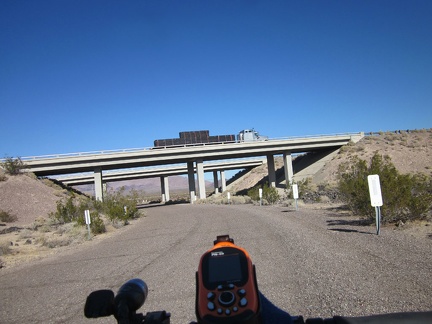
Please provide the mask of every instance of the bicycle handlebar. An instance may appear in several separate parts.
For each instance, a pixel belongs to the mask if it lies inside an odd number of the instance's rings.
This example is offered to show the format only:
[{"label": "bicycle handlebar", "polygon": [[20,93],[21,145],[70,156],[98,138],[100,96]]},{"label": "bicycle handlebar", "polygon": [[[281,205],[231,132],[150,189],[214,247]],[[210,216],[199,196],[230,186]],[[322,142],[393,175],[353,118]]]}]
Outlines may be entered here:
[{"label": "bicycle handlebar", "polygon": [[[136,310],[142,306],[147,296],[147,286],[141,279],[133,279],[124,284],[119,290],[118,294],[114,298],[114,292],[110,290],[98,290],[91,293],[87,298],[84,310],[84,313],[87,318],[95,318],[109,316],[113,315],[119,324],[170,324],[171,313],[164,311],[157,311],[149,312],[144,315],[141,313],[136,314]],[[262,306],[262,319],[261,324],[369,324],[415,324],[432,323],[432,311],[422,312],[407,312],[373,315],[369,316],[353,317],[335,316],[331,318],[309,318],[305,320],[302,316],[292,316],[288,313],[280,309],[270,302],[264,295],[260,293],[260,298]],[[128,305],[127,316],[119,314],[120,309],[118,305],[123,305]],[[189,324],[202,324],[200,323],[192,322]]]}]

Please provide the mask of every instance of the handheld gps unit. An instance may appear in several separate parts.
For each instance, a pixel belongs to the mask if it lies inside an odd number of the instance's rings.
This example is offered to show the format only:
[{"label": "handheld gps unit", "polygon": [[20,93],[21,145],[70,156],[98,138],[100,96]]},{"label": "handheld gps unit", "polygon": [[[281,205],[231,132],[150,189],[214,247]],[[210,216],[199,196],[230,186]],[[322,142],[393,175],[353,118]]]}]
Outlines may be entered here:
[{"label": "handheld gps unit", "polygon": [[196,276],[196,313],[198,324],[225,323],[235,323],[260,324],[260,303],[255,272],[255,268],[247,251],[242,248],[235,245],[234,240],[227,235],[217,236],[217,238],[214,242],[214,247],[203,254],[200,260],[199,266]]}]

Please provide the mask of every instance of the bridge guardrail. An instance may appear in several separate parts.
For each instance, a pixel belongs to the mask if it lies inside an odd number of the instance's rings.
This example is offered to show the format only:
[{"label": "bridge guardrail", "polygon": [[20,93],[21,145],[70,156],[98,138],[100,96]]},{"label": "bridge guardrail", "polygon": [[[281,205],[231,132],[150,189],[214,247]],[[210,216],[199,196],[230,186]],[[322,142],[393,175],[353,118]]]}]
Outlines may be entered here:
[{"label": "bridge guardrail", "polygon": [[[153,147],[135,148],[124,149],[108,150],[94,151],[71,153],[52,154],[46,155],[35,156],[31,156],[19,157],[23,162],[27,161],[36,160],[66,158],[83,156],[112,154],[121,153],[127,153],[143,151],[155,149],[164,149],[185,147],[213,145],[216,143],[198,143],[194,144],[187,144],[179,146],[158,147],[158,148]],[[356,136],[364,133],[362,132],[356,132],[354,133],[346,133],[324,134],[316,135],[294,136],[275,138],[268,139],[268,141],[293,140],[301,138],[320,138],[336,136]],[[2,158],[0,162],[6,161]],[[227,143],[237,143],[235,142],[224,142]]]}]

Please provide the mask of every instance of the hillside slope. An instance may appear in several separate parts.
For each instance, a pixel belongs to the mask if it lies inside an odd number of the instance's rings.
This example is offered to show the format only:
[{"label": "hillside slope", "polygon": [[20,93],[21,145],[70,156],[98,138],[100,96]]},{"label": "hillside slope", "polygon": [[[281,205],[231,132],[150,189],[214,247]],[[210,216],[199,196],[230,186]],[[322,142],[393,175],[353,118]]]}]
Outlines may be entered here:
[{"label": "hillside slope", "polygon": [[353,156],[357,156],[361,159],[369,162],[374,154],[378,153],[384,156],[388,155],[393,163],[400,173],[423,173],[428,175],[432,175],[432,129],[424,130],[405,132],[390,132],[373,135],[368,135],[354,145],[348,145],[342,148],[337,156],[336,156],[319,171],[314,175],[313,180],[316,183],[322,183],[335,182],[337,179],[337,171],[341,163],[348,162]]},{"label": "hillside slope", "polygon": [[[327,162],[311,176],[312,182],[318,184],[327,184],[335,183],[337,179],[338,168],[342,163],[349,162],[352,158],[356,156],[363,160],[369,161],[376,152],[382,155],[388,155],[397,169],[402,173],[423,173],[428,175],[432,175],[432,128],[427,130],[392,132],[384,132],[371,135],[366,135],[363,139],[356,143],[347,145],[335,152],[330,153],[331,159]],[[259,183],[267,181],[267,164],[263,164],[249,172],[228,186],[230,192],[243,192]],[[275,165],[277,180],[277,185],[281,188],[285,187],[284,170],[282,157],[275,157]],[[303,179],[295,173],[294,180],[298,181]],[[296,158],[293,159],[294,169],[296,169]]]},{"label": "hillside slope", "polygon": [[31,224],[36,219],[40,217],[47,217],[49,213],[56,211],[56,202],[61,199],[67,196],[66,190],[46,179],[40,180],[30,175],[22,174],[21,175],[7,176],[5,181],[0,181],[0,210],[7,212],[17,217],[17,220],[7,225],[10,226],[21,226]]}]

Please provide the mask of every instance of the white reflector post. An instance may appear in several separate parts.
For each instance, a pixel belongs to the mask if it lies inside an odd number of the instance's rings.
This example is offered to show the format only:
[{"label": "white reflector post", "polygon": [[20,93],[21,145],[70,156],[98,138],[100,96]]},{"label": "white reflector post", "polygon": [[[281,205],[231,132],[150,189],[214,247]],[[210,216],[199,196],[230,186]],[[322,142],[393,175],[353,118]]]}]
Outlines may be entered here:
[{"label": "white reflector post", "polygon": [[85,220],[87,225],[91,224],[90,212],[89,210],[85,210]]},{"label": "white reflector post", "polygon": [[298,185],[297,184],[293,184],[292,186],[293,196],[294,199],[298,199],[299,197],[298,189]]},{"label": "white reflector post", "polygon": [[383,205],[379,176],[377,175],[369,175],[368,178],[368,182],[370,197],[372,207],[379,207]]},{"label": "white reflector post", "polygon": [[297,211],[298,209],[298,201],[299,195],[298,190],[298,186],[297,184],[293,184],[292,187],[293,197],[295,201],[295,206]]},{"label": "white reflector post", "polygon": [[90,232],[90,226],[91,222],[90,211],[88,210],[83,211],[85,212],[85,221],[87,226],[88,232],[88,239],[90,240],[91,235]]},{"label": "white reflector post", "polygon": [[379,176],[377,175],[369,175],[368,178],[368,183],[371,203],[372,207],[375,207],[376,213],[376,221],[377,235],[380,235],[381,212],[380,208],[383,204]]}]

